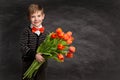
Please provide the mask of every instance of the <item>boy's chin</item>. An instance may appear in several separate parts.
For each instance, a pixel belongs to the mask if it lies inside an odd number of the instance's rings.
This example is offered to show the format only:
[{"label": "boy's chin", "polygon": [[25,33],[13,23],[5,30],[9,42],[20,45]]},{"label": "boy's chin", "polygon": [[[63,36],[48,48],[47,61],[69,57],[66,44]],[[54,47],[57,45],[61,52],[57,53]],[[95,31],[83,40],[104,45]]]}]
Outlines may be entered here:
[{"label": "boy's chin", "polygon": [[41,25],[42,24],[32,24],[37,27]]}]

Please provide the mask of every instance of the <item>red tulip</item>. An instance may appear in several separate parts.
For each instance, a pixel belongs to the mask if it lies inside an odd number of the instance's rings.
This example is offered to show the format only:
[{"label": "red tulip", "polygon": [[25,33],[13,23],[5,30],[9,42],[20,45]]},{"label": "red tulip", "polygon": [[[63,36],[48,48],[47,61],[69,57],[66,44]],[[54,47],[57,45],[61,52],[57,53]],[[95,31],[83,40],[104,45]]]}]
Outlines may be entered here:
[{"label": "red tulip", "polygon": [[70,52],[74,53],[76,49],[74,46],[70,46],[69,49]]},{"label": "red tulip", "polygon": [[68,40],[70,36],[68,34],[64,34],[63,38],[66,42]]},{"label": "red tulip", "polygon": [[58,54],[57,56],[60,61],[63,62],[64,62],[64,56],[62,54]]},{"label": "red tulip", "polygon": [[69,52],[68,52],[66,56],[68,58],[73,58],[73,53]]},{"label": "red tulip", "polygon": [[56,33],[52,33],[51,35],[51,39],[52,37],[53,39],[56,38],[57,38],[57,37]]},{"label": "red tulip", "polygon": [[70,36],[72,36],[72,32],[70,31],[69,30],[66,34]]},{"label": "red tulip", "polygon": [[62,39],[64,36],[64,32],[59,32],[61,33],[57,33],[57,36]]},{"label": "red tulip", "polygon": [[62,32],[62,29],[61,28],[57,28],[56,31],[57,35],[58,34]]},{"label": "red tulip", "polygon": [[67,44],[71,44],[72,42],[72,40],[68,39],[67,42]]},{"label": "red tulip", "polygon": [[57,48],[60,50],[62,50],[66,47],[61,44],[58,44]]}]

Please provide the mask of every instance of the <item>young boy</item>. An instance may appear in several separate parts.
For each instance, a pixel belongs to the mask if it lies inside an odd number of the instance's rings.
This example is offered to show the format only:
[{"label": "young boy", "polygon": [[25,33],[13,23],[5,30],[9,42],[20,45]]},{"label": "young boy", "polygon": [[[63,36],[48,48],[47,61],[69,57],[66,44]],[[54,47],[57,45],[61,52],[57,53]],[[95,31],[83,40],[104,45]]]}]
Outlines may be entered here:
[{"label": "young boy", "polygon": [[[44,31],[44,26],[43,28],[42,23],[43,21],[45,16],[44,11],[42,7],[37,5],[38,4],[31,4],[28,9],[28,17],[31,23],[30,26],[26,26],[24,30],[21,35],[20,42],[20,46],[22,54],[23,70],[23,75],[24,73],[29,67],[35,58],[38,62],[40,62],[44,61],[44,57],[43,59],[42,55],[36,53],[37,47],[43,42],[45,38],[48,33],[45,29]],[[45,62],[39,69],[35,77],[33,77],[33,80],[45,80],[45,69],[47,64],[46,63],[48,62]],[[27,78],[23,80],[28,80]]]}]

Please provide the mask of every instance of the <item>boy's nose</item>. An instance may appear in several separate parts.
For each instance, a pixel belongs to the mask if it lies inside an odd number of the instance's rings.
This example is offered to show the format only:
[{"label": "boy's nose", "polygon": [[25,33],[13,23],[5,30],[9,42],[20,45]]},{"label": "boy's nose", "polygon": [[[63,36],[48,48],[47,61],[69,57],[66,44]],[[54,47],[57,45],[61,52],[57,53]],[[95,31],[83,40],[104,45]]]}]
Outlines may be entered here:
[{"label": "boy's nose", "polygon": [[38,17],[35,17],[35,20],[38,20]]}]

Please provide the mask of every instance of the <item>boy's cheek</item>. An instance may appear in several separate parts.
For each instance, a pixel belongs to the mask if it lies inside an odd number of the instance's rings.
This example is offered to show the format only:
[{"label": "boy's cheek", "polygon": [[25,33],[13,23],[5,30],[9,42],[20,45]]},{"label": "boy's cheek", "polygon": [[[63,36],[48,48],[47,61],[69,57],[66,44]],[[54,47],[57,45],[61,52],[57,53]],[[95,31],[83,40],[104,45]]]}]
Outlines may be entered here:
[{"label": "boy's cheek", "polygon": [[34,19],[30,19],[30,22],[33,23],[34,23]]}]

